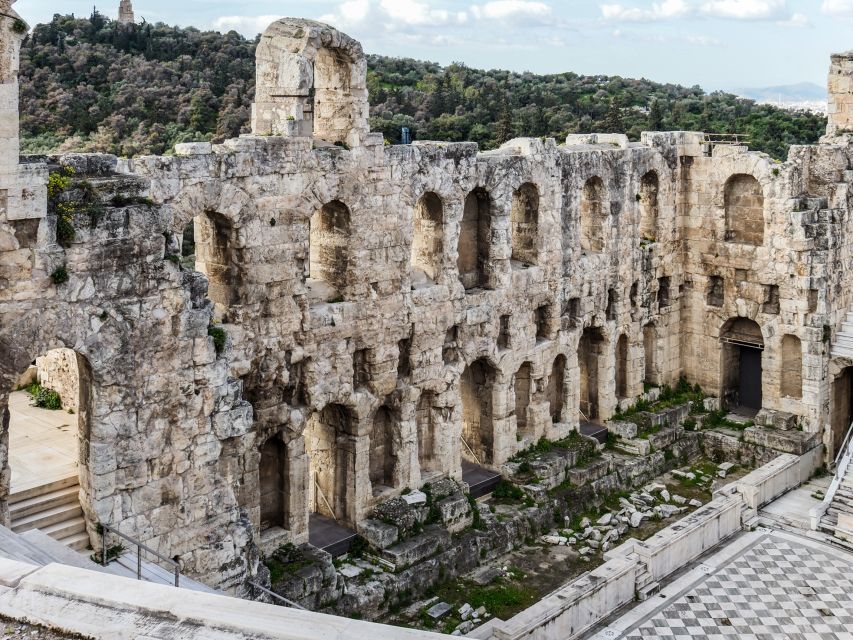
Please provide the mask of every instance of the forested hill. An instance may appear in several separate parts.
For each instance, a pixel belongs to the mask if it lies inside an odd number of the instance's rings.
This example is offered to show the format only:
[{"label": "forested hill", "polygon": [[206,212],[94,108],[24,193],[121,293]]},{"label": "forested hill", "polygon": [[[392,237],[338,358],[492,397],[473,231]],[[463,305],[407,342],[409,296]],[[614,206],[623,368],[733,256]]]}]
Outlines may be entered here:
[{"label": "forested hill", "polygon": [[[85,150],[128,156],[145,153],[165,154],[179,141],[222,139],[247,131],[254,90],[254,42],[233,32],[222,34],[160,24],[120,25],[96,13],[87,19],[56,15],[51,23],[37,26],[24,43],[21,56],[21,123],[24,152]],[[790,144],[813,143],[824,133],[826,122],[822,116],[757,105],[724,93],[705,94],[701,89],[607,76],[551,75],[474,70],[458,63],[442,69],[438,64],[372,55],[368,62],[372,128],[398,143],[402,126],[410,127],[417,139],[479,142],[487,150],[515,136],[552,136],[559,139],[572,132],[620,132],[637,139],[641,131],[681,129],[721,133],[743,133],[751,136],[751,146],[783,160]]]}]

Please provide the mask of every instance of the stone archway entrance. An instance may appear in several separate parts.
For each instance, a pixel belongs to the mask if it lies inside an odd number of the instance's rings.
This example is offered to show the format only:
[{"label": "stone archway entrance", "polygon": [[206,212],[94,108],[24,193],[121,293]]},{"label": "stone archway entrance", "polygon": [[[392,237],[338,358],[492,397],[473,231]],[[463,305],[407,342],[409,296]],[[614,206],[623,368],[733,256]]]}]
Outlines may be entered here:
[{"label": "stone archway entrance", "polygon": [[723,327],[720,333],[720,339],[722,348],[721,361],[721,395],[726,407],[753,416],[762,408],[763,396],[763,373],[762,356],[764,349],[764,341],[761,329],[756,322],[745,318],[737,318],[728,321]]},{"label": "stone archway entrance", "polygon": [[18,381],[5,406],[0,406],[4,429],[8,426],[10,479],[8,502],[11,528],[18,534],[37,529],[74,550],[82,551],[91,546],[80,498],[87,487],[85,472],[88,466],[92,399],[91,369],[84,358],[72,350],[62,348],[49,351],[36,359]]},{"label": "stone archway entrance", "polygon": [[831,420],[833,455],[837,455],[842,446],[853,421],[853,367],[847,367],[833,381],[832,385],[831,406]]}]

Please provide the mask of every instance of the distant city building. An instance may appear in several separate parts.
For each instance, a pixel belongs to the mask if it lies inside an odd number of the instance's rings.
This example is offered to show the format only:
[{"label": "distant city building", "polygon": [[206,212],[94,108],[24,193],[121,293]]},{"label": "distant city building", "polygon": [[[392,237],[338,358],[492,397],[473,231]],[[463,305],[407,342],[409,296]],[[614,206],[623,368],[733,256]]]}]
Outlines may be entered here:
[{"label": "distant city building", "polygon": [[131,24],[135,23],[135,18],[131,0],[121,0],[119,9],[118,22],[122,24]]}]

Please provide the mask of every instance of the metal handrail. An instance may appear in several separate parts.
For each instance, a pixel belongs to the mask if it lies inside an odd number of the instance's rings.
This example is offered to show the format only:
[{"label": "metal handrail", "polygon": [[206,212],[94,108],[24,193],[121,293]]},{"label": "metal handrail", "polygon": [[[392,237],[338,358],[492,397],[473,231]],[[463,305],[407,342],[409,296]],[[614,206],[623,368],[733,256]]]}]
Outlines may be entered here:
[{"label": "metal handrail", "polygon": [[171,566],[174,572],[174,587],[180,587],[180,565],[173,560],[163,555],[140,542],[122,533],[109,525],[100,524],[103,531],[102,550],[102,566],[106,567],[108,564],[108,553],[107,534],[112,533],[131,544],[137,547],[137,579],[142,581],[142,552],[145,551]]},{"label": "metal handrail", "polygon": [[[266,594],[283,603],[287,606],[301,610],[306,610],[305,608],[296,603],[291,601],[276,593],[252,581],[248,581],[249,586],[251,586],[253,590],[257,589]],[[253,595],[253,600],[254,598],[254,592]]]},{"label": "metal handrail", "polygon": [[841,460],[845,453],[849,447],[851,442],[851,438],[853,438],[853,424],[851,424],[843,443],[836,455],[834,463],[837,466]]}]

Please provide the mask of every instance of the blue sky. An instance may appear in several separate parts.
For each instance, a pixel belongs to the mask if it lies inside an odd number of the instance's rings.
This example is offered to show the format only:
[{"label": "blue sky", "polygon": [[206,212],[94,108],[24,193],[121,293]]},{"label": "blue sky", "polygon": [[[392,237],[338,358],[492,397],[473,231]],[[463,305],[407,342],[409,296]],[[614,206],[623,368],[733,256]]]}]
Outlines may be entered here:
[{"label": "blue sky", "polygon": [[[478,68],[503,68],[544,73],[570,71],[588,74],[610,74],[691,85],[699,84],[708,89],[767,86],[803,82],[825,83],[831,52],[853,49],[853,0],[300,0],[133,0],[137,18],[224,31],[233,28],[251,37],[274,19],[286,15],[313,18],[329,22],[362,41],[367,52],[437,61],[446,64],[457,60]],[[47,21],[57,10],[88,16],[94,2],[102,12],[114,17],[120,0],[19,0],[14,8],[30,23]]]}]

